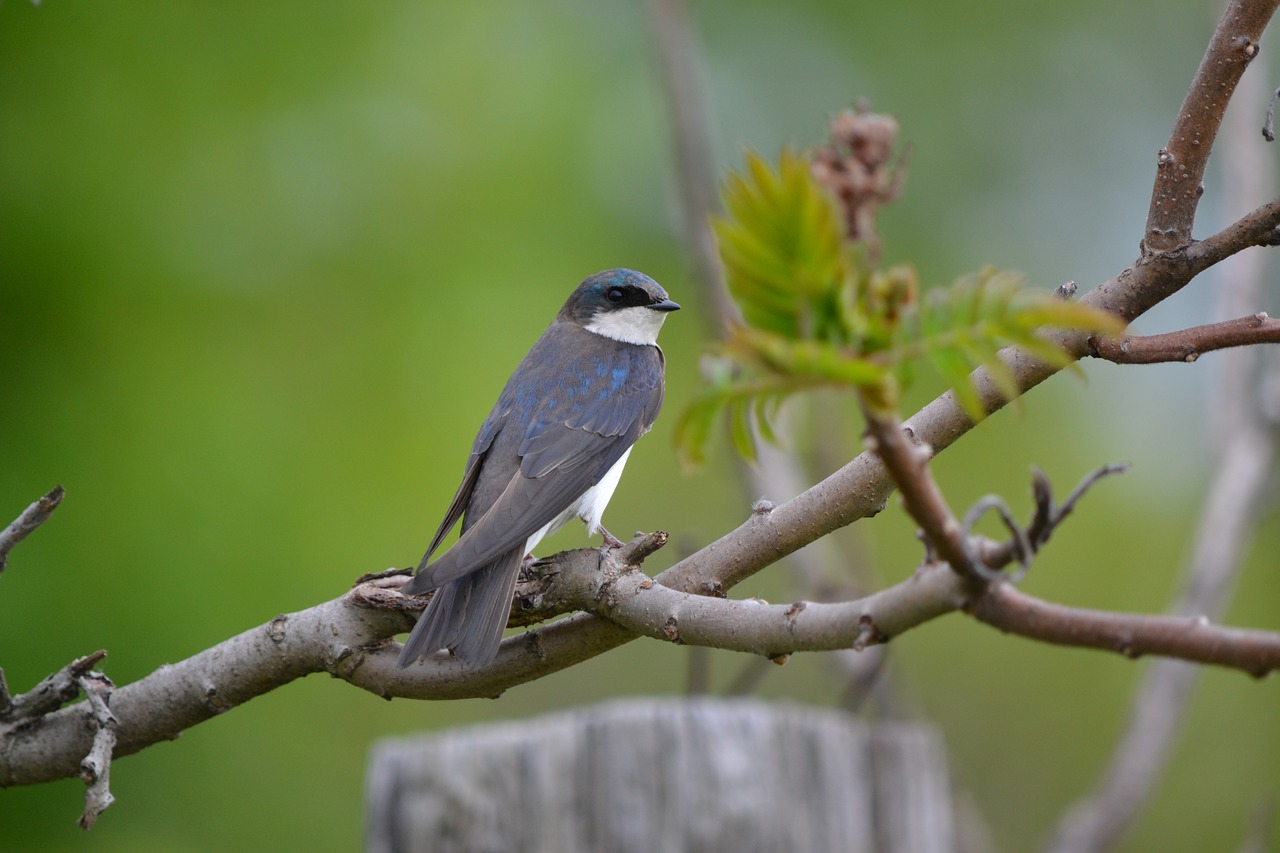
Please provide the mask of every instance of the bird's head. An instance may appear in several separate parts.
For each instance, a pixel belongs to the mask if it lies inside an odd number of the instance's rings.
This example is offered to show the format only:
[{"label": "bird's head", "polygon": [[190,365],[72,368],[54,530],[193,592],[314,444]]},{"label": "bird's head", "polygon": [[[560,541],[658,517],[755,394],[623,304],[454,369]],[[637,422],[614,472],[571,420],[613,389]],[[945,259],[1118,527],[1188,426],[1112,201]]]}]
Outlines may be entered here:
[{"label": "bird's head", "polygon": [[646,345],[656,343],[657,336],[668,313],[681,308],[656,281],[641,273],[626,269],[614,269],[598,273],[584,280],[568,299],[557,318],[563,321],[575,323],[597,334],[626,343]]}]

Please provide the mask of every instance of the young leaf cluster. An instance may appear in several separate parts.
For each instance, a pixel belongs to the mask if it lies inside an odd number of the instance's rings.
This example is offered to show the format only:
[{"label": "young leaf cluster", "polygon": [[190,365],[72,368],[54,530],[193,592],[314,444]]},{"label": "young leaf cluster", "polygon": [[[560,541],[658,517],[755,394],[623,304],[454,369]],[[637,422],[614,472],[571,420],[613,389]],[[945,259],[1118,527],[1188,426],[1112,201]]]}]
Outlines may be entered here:
[{"label": "young leaf cluster", "polygon": [[1068,366],[1073,359],[1041,334],[1046,326],[1115,335],[1122,326],[1110,315],[1025,287],[1021,276],[989,267],[930,292],[923,300],[914,269],[905,264],[885,270],[868,268],[857,244],[845,241],[840,209],[813,176],[808,159],[784,149],[776,167],[757,154],[748,153],[744,170],[730,174],[724,186],[725,215],[713,222],[728,287],[745,318],[704,362],[705,388],[683,413],[677,428],[676,443],[686,463],[700,463],[717,419],[727,413],[733,445],[747,458],[755,458],[755,436],[774,442],[773,420],[781,401],[799,392],[824,386],[856,391],[868,407],[892,411],[915,363],[923,362],[942,377],[970,416],[979,420],[984,414],[969,374],[984,365],[1000,390],[1011,400],[1019,390],[998,352],[1004,346],[1016,346],[1055,366]]}]

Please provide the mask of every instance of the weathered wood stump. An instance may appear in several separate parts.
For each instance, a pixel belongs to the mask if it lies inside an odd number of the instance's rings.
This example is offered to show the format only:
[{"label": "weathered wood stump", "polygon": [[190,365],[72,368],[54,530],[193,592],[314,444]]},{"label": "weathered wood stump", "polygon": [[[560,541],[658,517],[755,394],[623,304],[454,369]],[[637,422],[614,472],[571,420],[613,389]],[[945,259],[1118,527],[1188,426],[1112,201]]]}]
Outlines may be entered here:
[{"label": "weathered wood stump", "polygon": [[750,853],[757,851],[946,853],[954,849],[949,786],[941,741],[931,727],[906,723],[868,724],[838,712],[761,701],[647,698],[622,700],[525,721],[479,726],[430,735],[383,740],[373,748],[367,779],[367,849],[372,853],[542,851],[549,853],[661,853],[667,851]]}]

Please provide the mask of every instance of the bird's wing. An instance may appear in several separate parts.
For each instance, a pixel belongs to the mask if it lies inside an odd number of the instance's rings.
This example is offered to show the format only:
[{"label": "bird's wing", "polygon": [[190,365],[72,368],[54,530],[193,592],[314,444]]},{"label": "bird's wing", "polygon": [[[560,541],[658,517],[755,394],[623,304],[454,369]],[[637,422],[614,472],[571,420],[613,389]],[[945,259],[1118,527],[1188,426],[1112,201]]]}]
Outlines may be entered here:
[{"label": "bird's wing", "polygon": [[420,562],[418,568],[419,572],[427,563],[440,544],[461,517],[474,489],[485,453],[469,456],[469,460],[463,478],[429,547]]},{"label": "bird's wing", "polygon": [[500,432],[510,412],[510,401],[503,395],[483,424],[476,437],[460,484],[432,541],[418,567],[419,574],[427,564],[433,554],[461,517],[471,498],[484,461],[496,435]]},{"label": "bird's wing", "polygon": [[554,466],[538,477],[529,477],[521,470],[514,475],[498,498],[477,522],[466,530],[453,547],[434,563],[420,570],[414,581],[423,578],[422,589],[435,588],[475,570],[515,547],[522,547],[531,535],[552,521],[596,483],[634,442],[639,435],[605,436],[587,431],[560,426],[547,430],[561,435],[555,449],[565,454],[565,463]]}]

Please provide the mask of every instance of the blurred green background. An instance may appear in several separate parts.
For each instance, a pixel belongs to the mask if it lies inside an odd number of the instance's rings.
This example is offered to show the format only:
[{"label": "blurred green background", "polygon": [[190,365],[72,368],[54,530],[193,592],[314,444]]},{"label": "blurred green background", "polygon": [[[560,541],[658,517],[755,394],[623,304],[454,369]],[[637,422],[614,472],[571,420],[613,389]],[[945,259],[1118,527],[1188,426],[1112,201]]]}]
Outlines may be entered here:
[{"label": "blurred green background", "polygon": [[[6,1],[0,16],[0,524],[59,481],[68,496],[53,520],[14,552],[0,584],[0,664],[17,692],[74,657],[104,646],[107,672],[122,684],[274,617],[339,595],[359,573],[416,562],[451,495],[473,433],[508,373],[580,278],[605,267],[632,266],[655,276],[687,309],[667,323],[668,411],[637,452],[606,519],[614,531],[667,528],[674,544],[648,566],[654,572],[739,523],[749,508],[722,442],[711,467],[686,476],[670,451],[673,417],[692,393],[707,321],[678,232],[671,150],[644,6],[638,3],[84,3]],[[887,261],[912,260],[934,284],[987,263],[1024,270],[1042,288],[1074,278],[1086,289],[1132,261],[1146,210],[1154,161],[1214,23],[1211,3],[804,3],[714,0],[695,7],[720,166],[736,165],[742,145],[768,152],[821,139],[827,114],[861,96],[899,117],[914,153],[905,198],[883,216]],[[492,701],[388,703],[323,677],[292,684],[117,764],[111,778],[118,802],[88,835],[75,828],[83,786],[76,780],[0,792],[6,850],[354,849],[360,844],[362,771],[368,745],[384,735],[527,715],[629,693],[679,693],[685,684],[689,650],[642,642]],[[940,460],[937,471],[956,506],[996,490],[1025,514],[1029,466],[1040,464],[1064,491],[1091,466],[1128,458],[1135,470],[1098,488],[1036,565],[1024,588],[1055,601],[1159,611],[1171,597],[1210,465],[1201,431],[1209,357],[1192,366],[1120,369],[1088,364],[1088,384],[1062,376],[981,427]],[[893,672],[910,703],[944,729],[958,786],[972,793],[1003,850],[1032,849],[1109,754],[1142,663],[1031,644],[953,615],[893,642]],[[1233,849],[1247,831],[1256,805],[1280,787],[1280,687],[1232,673],[1206,671],[1167,777],[1125,850]],[[1235,624],[1280,628],[1276,522],[1267,520],[1229,617]],[[909,574],[920,555],[897,503],[854,536],[886,584]],[[762,694],[832,705],[842,688],[816,657],[769,671]],[[1150,332],[1208,320],[1210,288],[1201,281],[1138,325]],[[775,569],[739,591],[783,600],[801,594]],[[725,684],[745,662],[713,654],[714,684]],[[1219,225],[1212,183],[1197,233]],[[574,548],[584,540],[575,526],[548,544]],[[860,429],[846,403],[849,454]]]}]

